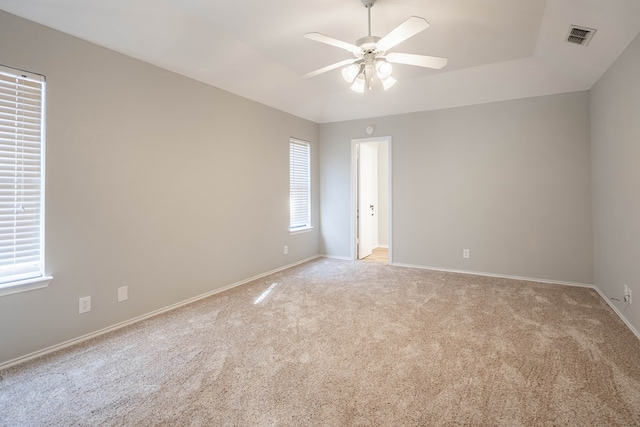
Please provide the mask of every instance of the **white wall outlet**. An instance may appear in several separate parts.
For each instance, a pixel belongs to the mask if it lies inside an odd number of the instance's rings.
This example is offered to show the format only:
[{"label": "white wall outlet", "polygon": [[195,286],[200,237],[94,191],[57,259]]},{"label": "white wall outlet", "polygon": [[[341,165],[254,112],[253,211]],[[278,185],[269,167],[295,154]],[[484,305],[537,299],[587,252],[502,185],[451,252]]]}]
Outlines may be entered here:
[{"label": "white wall outlet", "polygon": [[91,298],[92,297],[88,296],[87,297],[83,297],[79,299],[79,314],[82,314],[91,311]]},{"label": "white wall outlet", "polygon": [[470,250],[468,249],[463,249],[463,258],[468,259],[470,258]]},{"label": "white wall outlet", "polygon": [[284,250],[283,252],[285,255],[288,254],[288,246],[286,245],[284,246]]},{"label": "white wall outlet", "polygon": [[120,302],[124,301],[128,299],[128,286],[125,286],[117,288],[118,302]]},{"label": "white wall outlet", "polygon": [[632,303],[632,292],[630,288],[625,284],[624,285],[624,301],[630,304]]}]

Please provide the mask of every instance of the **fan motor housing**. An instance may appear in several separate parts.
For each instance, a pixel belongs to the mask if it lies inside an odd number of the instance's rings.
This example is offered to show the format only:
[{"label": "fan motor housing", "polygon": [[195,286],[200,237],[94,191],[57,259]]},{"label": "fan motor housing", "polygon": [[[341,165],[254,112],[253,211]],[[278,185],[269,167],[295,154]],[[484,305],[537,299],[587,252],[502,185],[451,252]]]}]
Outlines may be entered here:
[{"label": "fan motor housing", "polygon": [[368,36],[361,38],[356,41],[356,45],[365,51],[377,51],[376,43],[380,40],[380,37],[372,36]]}]

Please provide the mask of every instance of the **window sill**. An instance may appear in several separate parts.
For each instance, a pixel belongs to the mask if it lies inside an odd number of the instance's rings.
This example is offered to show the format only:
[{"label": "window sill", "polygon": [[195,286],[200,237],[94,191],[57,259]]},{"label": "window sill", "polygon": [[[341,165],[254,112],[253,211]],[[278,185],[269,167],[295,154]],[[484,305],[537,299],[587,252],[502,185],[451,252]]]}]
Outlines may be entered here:
[{"label": "window sill", "polygon": [[14,282],[7,283],[0,285],[0,296],[4,296],[8,295],[40,289],[48,287],[49,283],[53,278],[50,276],[44,276],[35,278],[22,280]]},{"label": "window sill", "polygon": [[290,235],[292,235],[304,233],[311,231],[314,227],[312,226],[307,226],[309,227],[304,227],[291,230],[293,229],[290,229],[289,231]]}]

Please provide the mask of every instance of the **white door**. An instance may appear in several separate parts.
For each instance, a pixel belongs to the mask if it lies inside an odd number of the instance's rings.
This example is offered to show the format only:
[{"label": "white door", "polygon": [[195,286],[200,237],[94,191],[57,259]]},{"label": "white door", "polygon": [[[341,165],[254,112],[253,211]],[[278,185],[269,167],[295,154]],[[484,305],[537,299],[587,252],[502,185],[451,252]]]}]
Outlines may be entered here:
[{"label": "white door", "polygon": [[365,144],[360,144],[360,149],[358,173],[358,236],[359,240],[358,251],[358,259],[362,259],[372,254],[374,239],[374,224],[377,228],[377,223],[374,219],[377,201],[377,185],[373,185],[377,180],[377,151],[375,147]]}]

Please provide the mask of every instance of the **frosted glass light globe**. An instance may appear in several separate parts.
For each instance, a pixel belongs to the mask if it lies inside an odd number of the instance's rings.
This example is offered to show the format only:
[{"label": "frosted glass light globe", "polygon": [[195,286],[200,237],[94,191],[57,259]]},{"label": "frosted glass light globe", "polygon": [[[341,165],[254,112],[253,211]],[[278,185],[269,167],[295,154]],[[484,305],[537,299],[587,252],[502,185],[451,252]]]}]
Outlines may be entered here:
[{"label": "frosted glass light globe", "polygon": [[342,75],[345,80],[349,83],[353,83],[360,70],[358,66],[356,64],[352,64],[348,66],[347,66],[342,69]]},{"label": "frosted glass light globe", "polygon": [[377,75],[379,79],[383,80],[387,78],[392,74],[393,68],[391,64],[385,61],[381,60],[379,60],[376,64],[376,69]]},{"label": "frosted glass light globe", "polygon": [[394,78],[390,76],[386,77],[388,78],[382,79],[381,80],[382,84],[385,91],[387,90],[396,84],[397,80]]},{"label": "frosted glass light globe", "polygon": [[351,90],[358,93],[364,93],[365,85],[365,81],[364,76],[361,75],[356,78],[351,87]]}]

